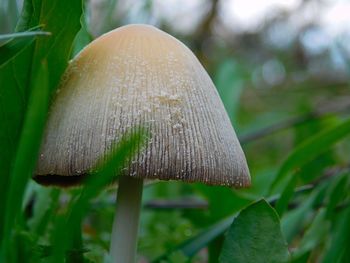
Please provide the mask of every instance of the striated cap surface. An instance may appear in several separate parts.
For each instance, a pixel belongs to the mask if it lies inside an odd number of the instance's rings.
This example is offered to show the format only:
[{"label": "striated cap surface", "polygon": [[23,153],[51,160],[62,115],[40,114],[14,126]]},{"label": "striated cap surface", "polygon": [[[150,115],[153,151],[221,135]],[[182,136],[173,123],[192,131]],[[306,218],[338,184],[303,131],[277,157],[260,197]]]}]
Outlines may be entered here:
[{"label": "striated cap surface", "polygon": [[46,184],[76,184],[110,148],[112,143],[136,125],[146,127],[152,139],[131,164],[128,172],[130,176],[166,180],[180,180],[188,182],[202,182],[208,184],[241,187],[250,185],[250,176],[245,157],[219,96],[209,76],[192,52],[178,40],[166,33],[151,26],[143,25],[128,25],[112,31],[98,38],[81,51],[69,65],[60,85],[57,95],[51,108],[35,175],[37,181]]}]

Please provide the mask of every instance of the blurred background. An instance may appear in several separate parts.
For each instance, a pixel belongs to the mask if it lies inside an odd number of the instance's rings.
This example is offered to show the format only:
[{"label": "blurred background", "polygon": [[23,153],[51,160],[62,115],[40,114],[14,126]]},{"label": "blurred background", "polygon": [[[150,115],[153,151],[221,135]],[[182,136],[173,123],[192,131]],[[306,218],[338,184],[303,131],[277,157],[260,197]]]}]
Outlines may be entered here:
[{"label": "blurred background", "polygon": [[[174,249],[177,245],[218,220],[239,210],[253,200],[265,196],[274,176],[291,151],[301,143],[319,132],[349,116],[350,106],[349,74],[350,70],[350,1],[342,0],[196,0],[123,0],[90,0],[85,3],[84,30],[79,32],[74,50],[76,54],[83,45],[102,34],[119,26],[131,23],[141,23],[152,24],[183,41],[197,56],[215,83],[246,154],[252,175],[253,185],[251,189],[237,191],[220,187],[211,187],[170,182],[150,184],[145,188],[139,248],[140,260],[146,262]],[[108,249],[109,234],[113,215],[114,190],[110,190],[93,203],[92,211],[84,223],[84,236],[90,247],[100,248],[89,252],[90,259],[99,258],[104,249]],[[308,184],[337,169],[348,169],[350,141],[344,140],[295,172],[299,175],[298,185]],[[22,1],[0,1],[0,33],[8,33],[13,31],[20,13]],[[215,258],[215,246],[211,246],[214,252],[203,249],[192,262],[207,262],[211,254]],[[292,251],[301,234],[286,233]],[[181,256],[175,253],[173,262],[181,262]],[[288,222],[282,220],[282,229],[287,232]],[[312,217],[301,220],[306,224],[312,222]],[[314,260],[309,262],[317,262],[317,255]]]}]

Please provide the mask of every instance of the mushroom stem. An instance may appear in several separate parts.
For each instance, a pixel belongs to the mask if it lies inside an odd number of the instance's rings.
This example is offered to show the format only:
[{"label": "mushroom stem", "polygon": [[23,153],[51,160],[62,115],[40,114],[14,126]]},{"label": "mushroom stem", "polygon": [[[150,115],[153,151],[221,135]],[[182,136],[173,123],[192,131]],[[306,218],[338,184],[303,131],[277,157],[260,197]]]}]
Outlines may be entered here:
[{"label": "mushroom stem", "polygon": [[135,178],[127,176],[121,176],[119,180],[119,184],[117,196],[115,215],[113,226],[110,248],[110,255],[112,259],[112,262],[121,263],[134,263],[135,261],[137,245],[137,239],[139,224],[139,220],[142,196],[143,183],[143,179]]}]

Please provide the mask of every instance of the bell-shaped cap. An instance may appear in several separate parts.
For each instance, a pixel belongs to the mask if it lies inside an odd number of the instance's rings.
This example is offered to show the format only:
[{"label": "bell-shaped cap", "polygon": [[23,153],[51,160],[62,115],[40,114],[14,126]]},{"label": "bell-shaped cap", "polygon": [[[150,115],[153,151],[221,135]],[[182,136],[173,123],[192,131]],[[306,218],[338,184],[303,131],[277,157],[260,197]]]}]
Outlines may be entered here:
[{"label": "bell-shaped cap", "polygon": [[112,143],[120,138],[133,126],[145,127],[149,132],[151,139],[130,167],[129,175],[148,179],[179,180],[190,182],[202,182],[208,184],[241,187],[250,185],[250,176],[245,157],[220,98],[211,79],[193,53],[182,43],[168,34],[151,26],[145,25],[128,25],[112,31],[98,38],[81,51],[70,63],[61,83],[51,109],[41,148],[40,156],[35,175],[37,181],[46,184],[63,184],[78,183],[81,179],[111,147]]}]

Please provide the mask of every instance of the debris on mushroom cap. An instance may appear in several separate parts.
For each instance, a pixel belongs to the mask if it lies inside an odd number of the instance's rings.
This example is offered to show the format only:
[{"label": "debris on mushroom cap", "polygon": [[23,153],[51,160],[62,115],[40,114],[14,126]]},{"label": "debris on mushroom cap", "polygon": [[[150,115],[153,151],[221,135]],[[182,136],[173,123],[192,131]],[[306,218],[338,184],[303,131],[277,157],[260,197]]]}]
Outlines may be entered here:
[{"label": "debris on mushroom cap", "polygon": [[69,65],[63,78],[50,112],[36,173],[36,180],[48,184],[59,184],[61,179],[74,176],[69,182],[78,182],[80,177],[88,172],[110,147],[112,143],[136,125],[146,127],[151,136],[150,141],[133,161],[128,172],[130,176],[152,179],[171,180],[180,180],[188,182],[202,182],[208,184],[241,187],[250,185],[250,177],[245,157],[222,103],[212,81],[198,60],[186,46],[168,34],[149,25],[128,25],[112,31],[98,38],[81,51]]}]

